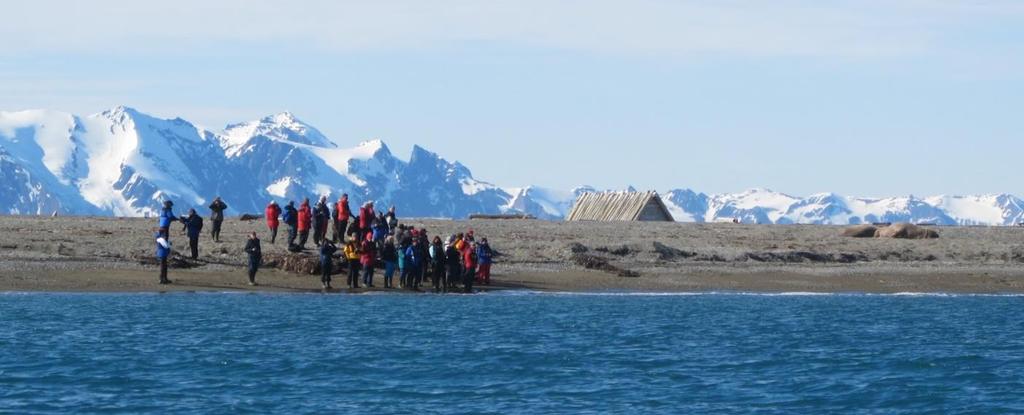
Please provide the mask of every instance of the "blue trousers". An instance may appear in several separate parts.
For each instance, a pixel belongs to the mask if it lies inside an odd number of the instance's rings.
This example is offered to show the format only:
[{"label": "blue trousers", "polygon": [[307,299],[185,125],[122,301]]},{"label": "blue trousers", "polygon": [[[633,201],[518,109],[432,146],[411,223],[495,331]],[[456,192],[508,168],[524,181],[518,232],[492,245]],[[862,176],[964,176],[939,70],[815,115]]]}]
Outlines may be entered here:
[{"label": "blue trousers", "polygon": [[373,264],[363,267],[363,283],[367,286],[372,285],[374,269]]},{"label": "blue trousers", "polygon": [[386,261],[384,264],[384,269],[385,287],[389,288],[393,286],[393,277],[395,273],[396,269],[396,265],[394,262]]}]

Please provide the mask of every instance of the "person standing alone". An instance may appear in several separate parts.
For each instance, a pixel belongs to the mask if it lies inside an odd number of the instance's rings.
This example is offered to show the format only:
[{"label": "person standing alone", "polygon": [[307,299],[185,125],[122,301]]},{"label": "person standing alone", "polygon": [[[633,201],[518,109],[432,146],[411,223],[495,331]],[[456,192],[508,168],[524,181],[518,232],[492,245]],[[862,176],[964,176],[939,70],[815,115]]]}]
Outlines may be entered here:
[{"label": "person standing alone", "polygon": [[224,219],[224,212],[228,207],[218,195],[208,208],[212,211],[211,216],[212,226],[211,235],[215,242],[219,243],[220,241],[219,237],[221,232],[221,226]]},{"label": "person standing alone", "polygon": [[279,225],[279,217],[281,213],[281,209],[275,201],[271,201],[265,209],[265,217],[268,228],[271,234],[271,244],[275,243]]},{"label": "person standing alone", "polygon": [[244,250],[248,255],[248,273],[249,285],[253,286],[257,285],[255,278],[262,259],[262,255],[260,241],[256,233],[257,232],[251,232],[245,247]]},{"label": "person standing alone", "polygon": [[195,260],[198,258],[199,238],[203,225],[203,218],[196,213],[195,209],[189,209],[189,216],[183,219],[186,231],[189,241],[191,259]]}]

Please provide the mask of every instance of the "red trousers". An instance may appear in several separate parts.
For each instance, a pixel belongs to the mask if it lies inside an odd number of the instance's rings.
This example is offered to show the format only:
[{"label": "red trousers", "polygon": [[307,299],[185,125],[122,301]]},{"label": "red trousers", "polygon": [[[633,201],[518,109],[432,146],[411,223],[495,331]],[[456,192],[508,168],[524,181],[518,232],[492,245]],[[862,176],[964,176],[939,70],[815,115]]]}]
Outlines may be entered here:
[{"label": "red trousers", "polygon": [[480,264],[476,277],[477,281],[485,284],[489,284],[490,280],[490,272],[491,264]]}]

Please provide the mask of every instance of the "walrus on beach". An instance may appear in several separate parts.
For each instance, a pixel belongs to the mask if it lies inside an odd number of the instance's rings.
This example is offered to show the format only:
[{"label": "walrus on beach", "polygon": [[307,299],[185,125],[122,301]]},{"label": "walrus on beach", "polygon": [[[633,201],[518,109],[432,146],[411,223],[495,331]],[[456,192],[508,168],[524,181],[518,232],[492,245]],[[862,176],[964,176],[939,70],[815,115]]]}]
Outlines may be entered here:
[{"label": "walrus on beach", "polygon": [[939,237],[938,232],[932,229],[928,229],[915,225],[907,223],[901,223],[879,228],[876,237],[885,238],[912,239],[934,239]]},{"label": "walrus on beach", "polygon": [[870,238],[921,239],[934,239],[939,237],[938,232],[932,229],[928,229],[915,225],[907,223],[900,223],[887,226],[861,225],[852,226],[844,229],[841,234],[847,237]]}]

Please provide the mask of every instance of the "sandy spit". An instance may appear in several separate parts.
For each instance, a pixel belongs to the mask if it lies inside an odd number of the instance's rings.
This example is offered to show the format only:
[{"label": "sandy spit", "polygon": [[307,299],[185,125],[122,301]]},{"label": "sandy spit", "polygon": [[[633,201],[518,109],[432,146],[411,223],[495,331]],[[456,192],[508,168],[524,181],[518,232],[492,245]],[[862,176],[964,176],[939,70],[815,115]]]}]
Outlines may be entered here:
[{"label": "sandy spit", "polygon": [[[517,289],[560,291],[700,292],[711,291],[775,292],[868,292],[1024,293],[1024,229],[1005,227],[939,227],[940,239],[929,240],[856,239],[840,236],[841,226],[650,223],[574,223],[527,220],[483,220],[465,221],[410,219],[405,223],[427,228],[432,236],[474,229],[478,236],[487,236],[499,254],[494,267],[494,285],[485,289]],[[125,292],[194,291],[244,291],[319,292],[319,277],[265,268],[258,276],[261,286],[249,287],[243,270],[245,233],[256,230],[264,239],[264,255],[284,254],[283,243],[270,244],[263,221],[244,222],[232,217],[225,220],[221,243],[213,243],[206,234],[200,240],[200,259],[194,268],[171,270],[172,286],[157,285],[157,268],[148,264],[153,255],[152,231],[156,220],[131,218],[0,216],[0,291]],[[187,250],[187,240],[176,225],[171,233],[176,251]],[[343,285],[344,276],[337,274],[335,286]]]}]

